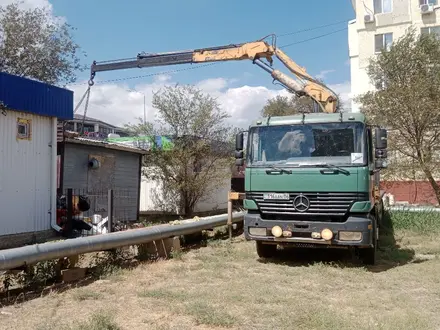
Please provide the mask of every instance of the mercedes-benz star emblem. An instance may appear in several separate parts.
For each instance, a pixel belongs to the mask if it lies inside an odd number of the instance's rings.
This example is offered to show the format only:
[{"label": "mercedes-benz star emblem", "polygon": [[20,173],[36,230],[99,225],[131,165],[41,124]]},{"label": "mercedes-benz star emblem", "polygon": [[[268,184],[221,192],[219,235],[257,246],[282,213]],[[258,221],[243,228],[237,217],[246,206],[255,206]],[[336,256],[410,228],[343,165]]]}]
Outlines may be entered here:
[{"label": "mercedes-benz star emblem", "polygon": [[308,198],[305,196],[301,194],[302,195],[298,195],[293,201],[293,205],[296,210],[300,212],[304,212],[308,210],[310,206],[310,202]]}]

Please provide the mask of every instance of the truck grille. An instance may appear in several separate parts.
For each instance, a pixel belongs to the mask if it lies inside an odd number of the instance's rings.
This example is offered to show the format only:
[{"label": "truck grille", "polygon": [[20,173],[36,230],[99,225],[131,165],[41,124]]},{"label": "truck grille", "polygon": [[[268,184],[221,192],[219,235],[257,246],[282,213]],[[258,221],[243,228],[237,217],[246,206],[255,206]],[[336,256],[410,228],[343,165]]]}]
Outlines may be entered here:
[{"label": "truck grille", "polygon": [[[332,216],[340,217],[345,215],[353,203],[357,201],[368,201],[369,197],[368,193],[333,192],[305,193],[289,193],[289,200],[263,200],[264,192],[253,192],[246,194],[246,198],[254,200],[262,214],[271,215],[301,215]],[[309,207],[303,207],[295,208],[294,201],[299,196],[305,196],[304,203]]]}]

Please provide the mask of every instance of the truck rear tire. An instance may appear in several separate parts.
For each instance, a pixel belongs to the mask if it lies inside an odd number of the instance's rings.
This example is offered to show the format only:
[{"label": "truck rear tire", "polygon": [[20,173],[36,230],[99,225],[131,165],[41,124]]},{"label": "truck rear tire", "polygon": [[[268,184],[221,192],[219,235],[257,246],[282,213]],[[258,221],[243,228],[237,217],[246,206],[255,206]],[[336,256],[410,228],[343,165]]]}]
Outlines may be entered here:
[{"label": "truck rear tire", "polygon": [[271,258],[275,256],[277,251],[277,245],[269,244],[262,244],[264,243],[260,241],[256,241],[256,247],[257,253],[260,258]]}]

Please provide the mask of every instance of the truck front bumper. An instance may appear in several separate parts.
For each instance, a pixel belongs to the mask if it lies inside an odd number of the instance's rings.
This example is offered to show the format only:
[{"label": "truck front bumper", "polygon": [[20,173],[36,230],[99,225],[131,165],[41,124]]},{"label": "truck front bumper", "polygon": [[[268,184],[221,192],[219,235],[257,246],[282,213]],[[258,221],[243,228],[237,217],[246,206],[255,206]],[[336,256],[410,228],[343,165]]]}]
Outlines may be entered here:
[{"label": "truck front bumper", "polygon": [[[347,247],[351,246],[355,247],[364,248],[373,247],[373,240],[374,236],[372,220],[368,217],[356,216],[350,216],[347,221],[342,223],[334,222],[328,222],[284,220],[266,220],[261,218],[259,214],[251,214],[247,213],[244,217],[244,235],[246,240],[251,240],[262,241],[274,244],[294,244],[302,246],[306,245],[310,245],[326,247]],[[279,237],[275,237],[271,231],[274,226],[278,226],[283,230],[283,235]],[[332,238],[327,240],[321,237],[321,234],[325,228],[332,232]]]}]

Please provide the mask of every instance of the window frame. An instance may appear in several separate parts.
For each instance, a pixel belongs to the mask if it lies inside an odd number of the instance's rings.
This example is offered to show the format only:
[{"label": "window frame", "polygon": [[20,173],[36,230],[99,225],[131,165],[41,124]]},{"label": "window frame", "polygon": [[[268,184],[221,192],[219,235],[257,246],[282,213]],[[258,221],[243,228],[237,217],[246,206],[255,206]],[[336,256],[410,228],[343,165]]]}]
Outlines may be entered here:
[{"label": "window frame", "polygon": [[[429,35],[433,33],[437,36],[437,39],[440,39],[440,25],[437,25],[433,26],[421,27],[420,30],[420,34],[423,35]],[[430,30],[435,29],[439,31],[437,32],[433,32]],[[422,31],[427,30],[428,32],[429,33],[425,33]]]},{"label": "window frame", "polygon": [[[374,14],[385,14],[392,13],[393,11],[393,0],[373,0],[373,4]],[[389,1],[389,11],[384,11],[385,6],[384,5],[385,1],[386,2]],[[380,7],[377,6],[379,5]]]},{"label": "window frame", "polygon": [[[32,125],[31,127],[32,122],[30,119],[18,118],[17,117],[16,132],[16,136],[17,140],[31,140],[32,134]],[[21,133],[19,132],[20,128],[24,128],[25,132],[23,133]]]},{"label": "window frame", "polygon": [[[383,49],[384,50],[389,51],[389,49],[387,49],[386,40],[386,36],[390,34],[391,38],[390,48],[393,42],[393,32],[386,32],[388,33],[383,33],[375,34],[374,37],[374,53],[377,54],[381,53]],[[377,37],[381,37],[382,41],[382,46],[380,50],[377,50]]]},{"label": "window frame", "polygon": [[438,0],[419,0],[419,6],[430,4],[434,5],[434,6],[438,5]]}]

